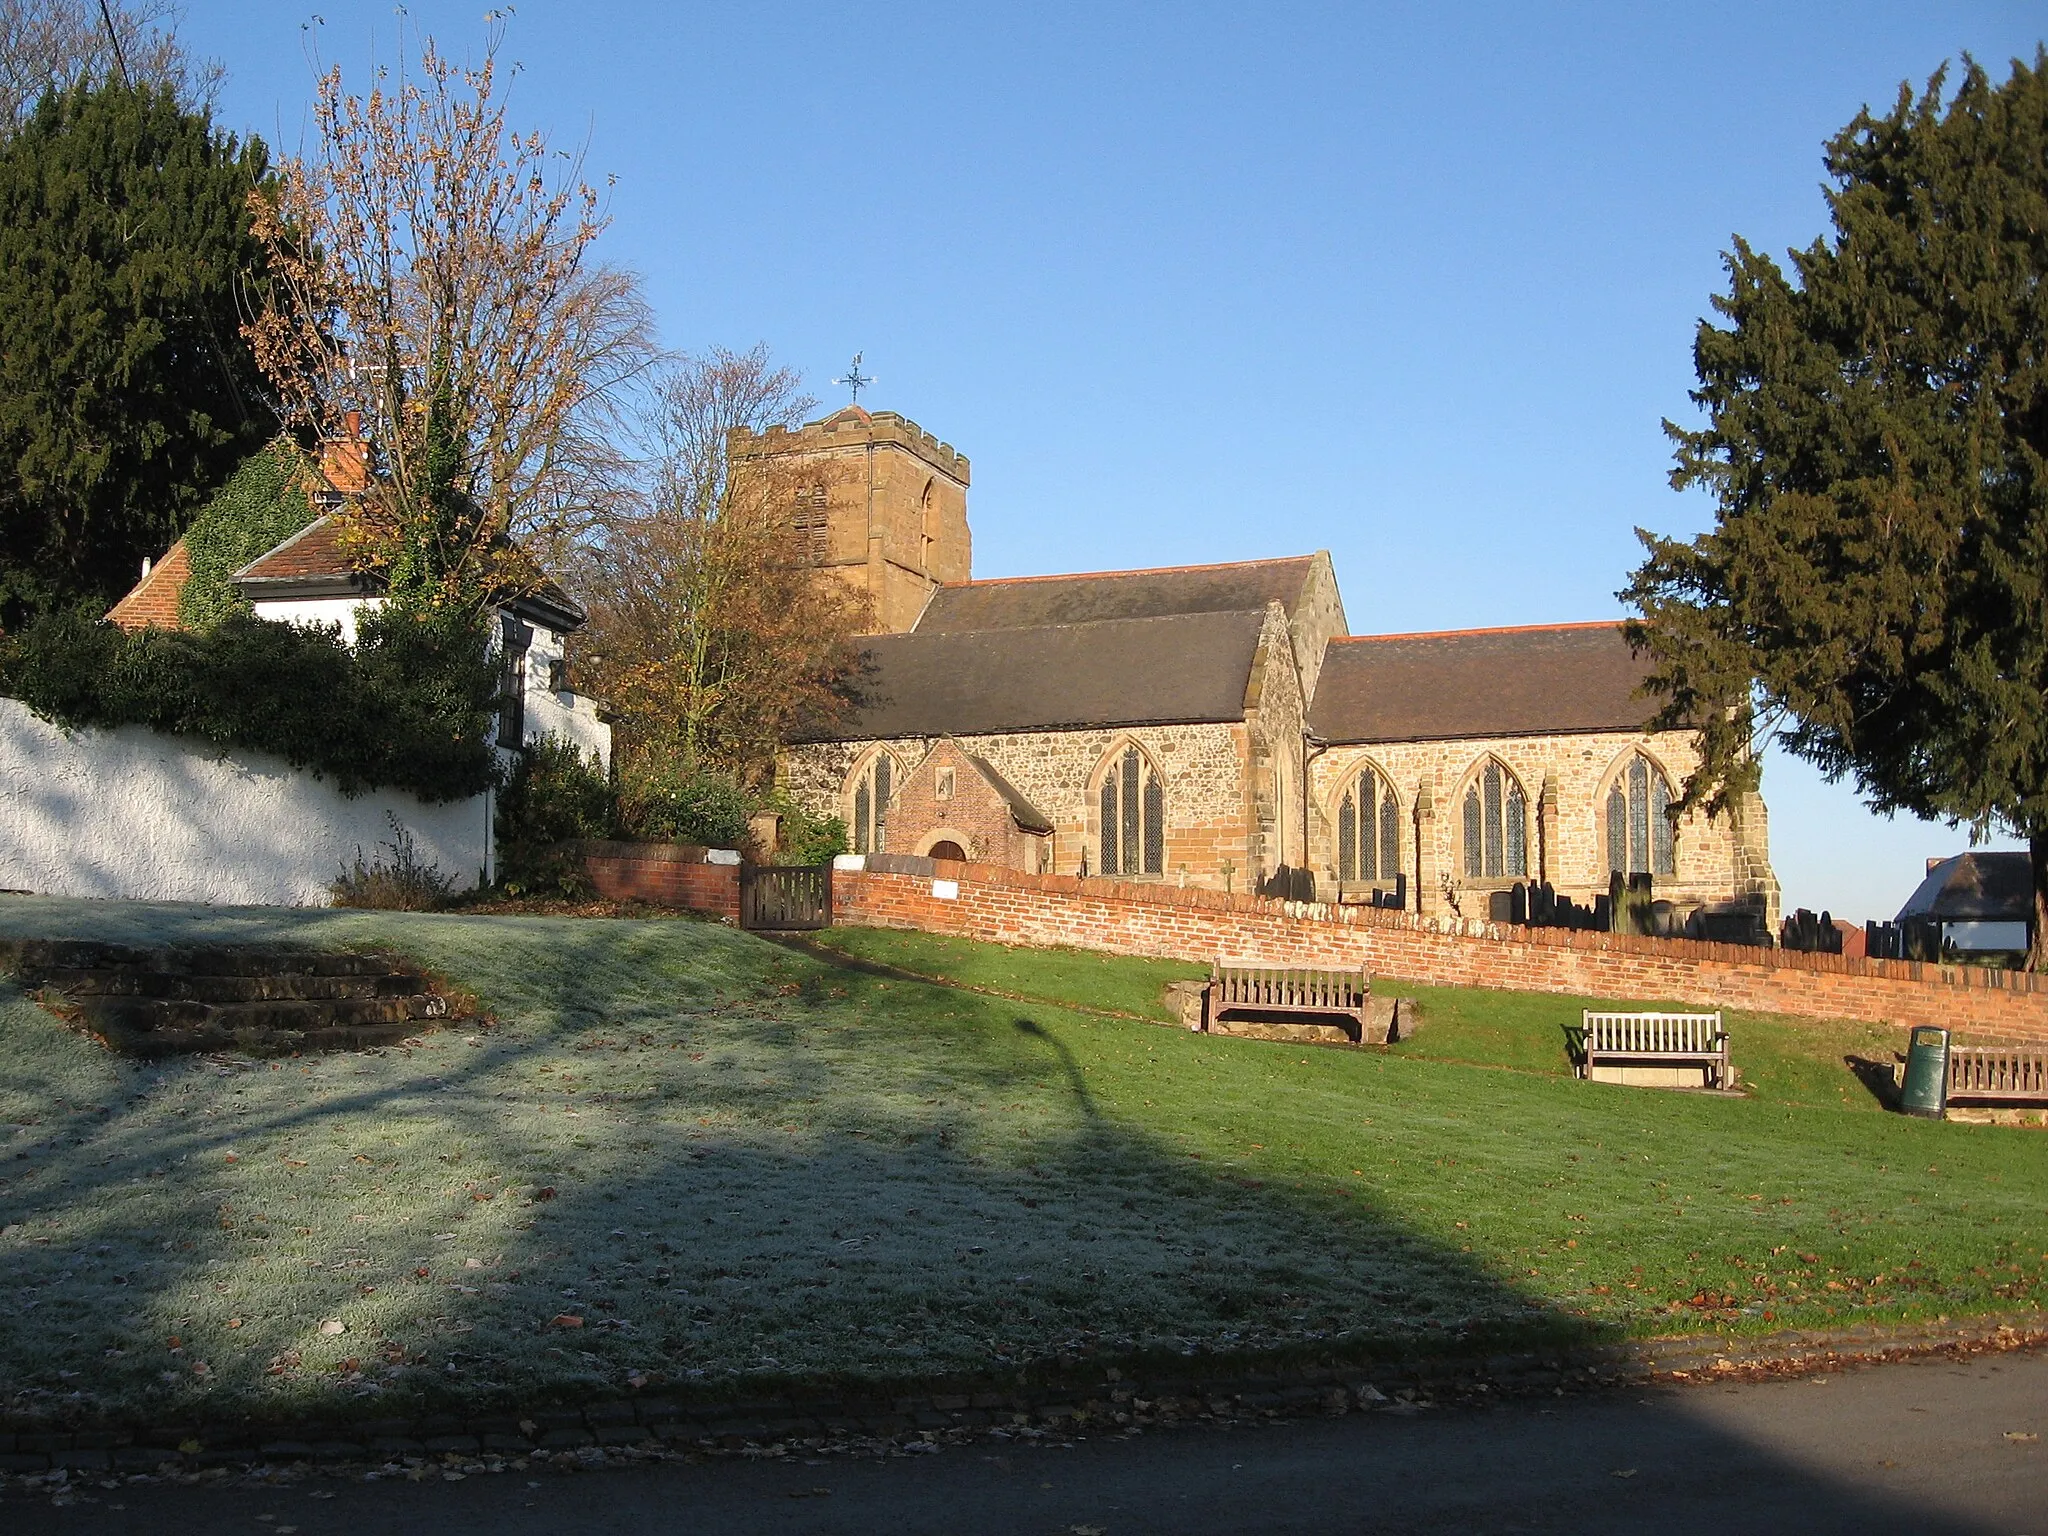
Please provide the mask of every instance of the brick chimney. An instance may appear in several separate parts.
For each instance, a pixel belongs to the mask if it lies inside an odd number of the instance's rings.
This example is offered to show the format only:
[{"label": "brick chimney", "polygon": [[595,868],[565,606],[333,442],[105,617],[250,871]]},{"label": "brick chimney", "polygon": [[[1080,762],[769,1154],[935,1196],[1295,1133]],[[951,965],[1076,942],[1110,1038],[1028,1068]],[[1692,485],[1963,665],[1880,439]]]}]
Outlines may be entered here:
[{"label": "brick chimney", "polygon": [[321,451],[321,472],[330,487],[345,494],[359,494],[366,490],[369,477],[369,446],[363,435],[361,412],[351,411],[345,415],[344,436],[324,440]]}]

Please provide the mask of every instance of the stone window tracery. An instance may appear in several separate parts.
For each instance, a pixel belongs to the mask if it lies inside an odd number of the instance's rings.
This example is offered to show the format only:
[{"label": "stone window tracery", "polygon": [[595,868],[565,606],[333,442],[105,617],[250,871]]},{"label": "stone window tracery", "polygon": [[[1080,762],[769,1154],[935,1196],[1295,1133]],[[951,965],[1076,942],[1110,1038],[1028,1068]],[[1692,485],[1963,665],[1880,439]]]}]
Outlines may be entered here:
[{"label": "stone window tracery", "polygon": [[1399,809],[1392,786],[1377,770],[1369,766],[1361,771],[1345,792],[1337,811],[1337,870],[1340,881],[1392,881],[1401,870]]},{"label": "stone window tracery", "polygon": [[854,852],[864,854],[886,852],[886,827],[892,799],[900,775],[889,752],[879,752],[861,771],[852,790],[850,819]]},{"label": "stone window tracery", "polygon": [[1463,869],[1467,879],[1523,878],[1528,874],[1528,799],[1520,784],[1497,760],[1489,759],[1467,790],[1463,804]]},{"label": "stone window tracery", "polygon": [[1667,779],[1645,754],[1636,751],[1612,779],[1605,807],[1605,834],[1610,872],[1625,874],[1646,873],[1661,876],[1675,875],[1675,832],[1670,810],[1674,798]]},{"label": "stone window tracery", "polygon": [[1099,869],[1103,875],[1160,875],[1164,868],[1164,789],[1159,772],[1133,744],[1114,759],[1102,777],[1099,793]]}]

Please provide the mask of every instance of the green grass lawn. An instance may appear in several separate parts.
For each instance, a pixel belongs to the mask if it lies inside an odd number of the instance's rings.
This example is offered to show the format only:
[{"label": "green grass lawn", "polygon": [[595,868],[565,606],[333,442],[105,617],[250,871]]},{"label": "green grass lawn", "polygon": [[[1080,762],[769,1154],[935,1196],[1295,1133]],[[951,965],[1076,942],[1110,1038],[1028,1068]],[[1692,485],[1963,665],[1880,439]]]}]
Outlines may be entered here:
[{"label": "green grass lawn", "polygon": [[1394,1052],[1293,1048],[1074,1012],[1065,1002],[1143,1013],[1178,967],[846,930],[831,937],[852,953],[1049,1001],[1022,1003],[846,969],[709,923],[184,908],[0,897],[0,933],[397,947],[477,993],[499,1024],[432,1034],[413,1047],[267,1063],[219,1057],[145,1065],[119,1060],[5,988],[0,998],[0,1380],[14,1412],[96,1406],[127,1413],[396,1411],[422,1403],[531,1400],[615,1391],[635,1379],[745,1393],[793,1379],[931,1380],[1106,1352],[1372,1351],[1725,1328],[1752,1330],[2029,1307],[2040,1298],[2048,1236],[2048,1138],[1876,1114],[1839,1059],[1851,1033],[1734,1016],[1736,1059],[1759,1092],[1741,1101],[1576,1083],[1546,1046],[1577,1000],[1419,990],[1425,1029]]}]

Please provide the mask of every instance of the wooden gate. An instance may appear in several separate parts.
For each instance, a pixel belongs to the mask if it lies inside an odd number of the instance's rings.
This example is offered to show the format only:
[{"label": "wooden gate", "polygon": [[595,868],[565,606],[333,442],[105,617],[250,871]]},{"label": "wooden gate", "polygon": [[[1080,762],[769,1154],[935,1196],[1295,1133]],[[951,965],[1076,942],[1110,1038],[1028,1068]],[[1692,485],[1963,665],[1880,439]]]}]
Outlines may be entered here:
[{"label": "wooden gate", "polygon": [[740,866],[740,919],[743,929],[772,931],[815,930],[831,926],[831,870],[829,866]]}]

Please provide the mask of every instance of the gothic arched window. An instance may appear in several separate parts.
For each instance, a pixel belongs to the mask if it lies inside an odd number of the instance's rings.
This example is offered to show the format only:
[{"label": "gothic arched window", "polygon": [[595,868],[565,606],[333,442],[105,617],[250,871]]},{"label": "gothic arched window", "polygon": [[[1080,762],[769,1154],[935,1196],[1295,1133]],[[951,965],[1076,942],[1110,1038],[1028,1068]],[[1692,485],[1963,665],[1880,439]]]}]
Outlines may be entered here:
[{"label": "gothic arched window", "polygon": [[899,776],[892,758],[888,752],[879,752],[861,771],[855,782],[851,798],[851,828],[854,851],[861,854],[886,852],[886,828],[892,796]]},{"label": "gothic arched window", "polygon": [[1156,769],[1133,744],[1112,760],[1102,777],[1099,793],[1100,823],[1100,872],[1105,875],[1163,874],[1164,863],[1164,824],[1163,783]]},{"label": "gothic arched window", "polygon": [[1374,769],[1366,766],[1346,790],[1337,813],[1337,867],[1340,883],[1355,880],[1392,881],[1400,871],[1400,816],[1392,786]]},{"label": "gothic arched window", "polygon": [[1606,802],[1605,827],[1609,871],[1625,874],[1648,873],[1660,876],[1675,875],[1675,835],[1670,810],[1673,797],[1665,775],[1641,752],[1635,752],[1613,778]]},{"label": "gothic arched window", "polygon": [[1528,801],[1520,785],[1497,760],[1489,759],[1466,792],[1463,807],[1464,874],[1468,879],[1519,878],[1528,874]]}]

